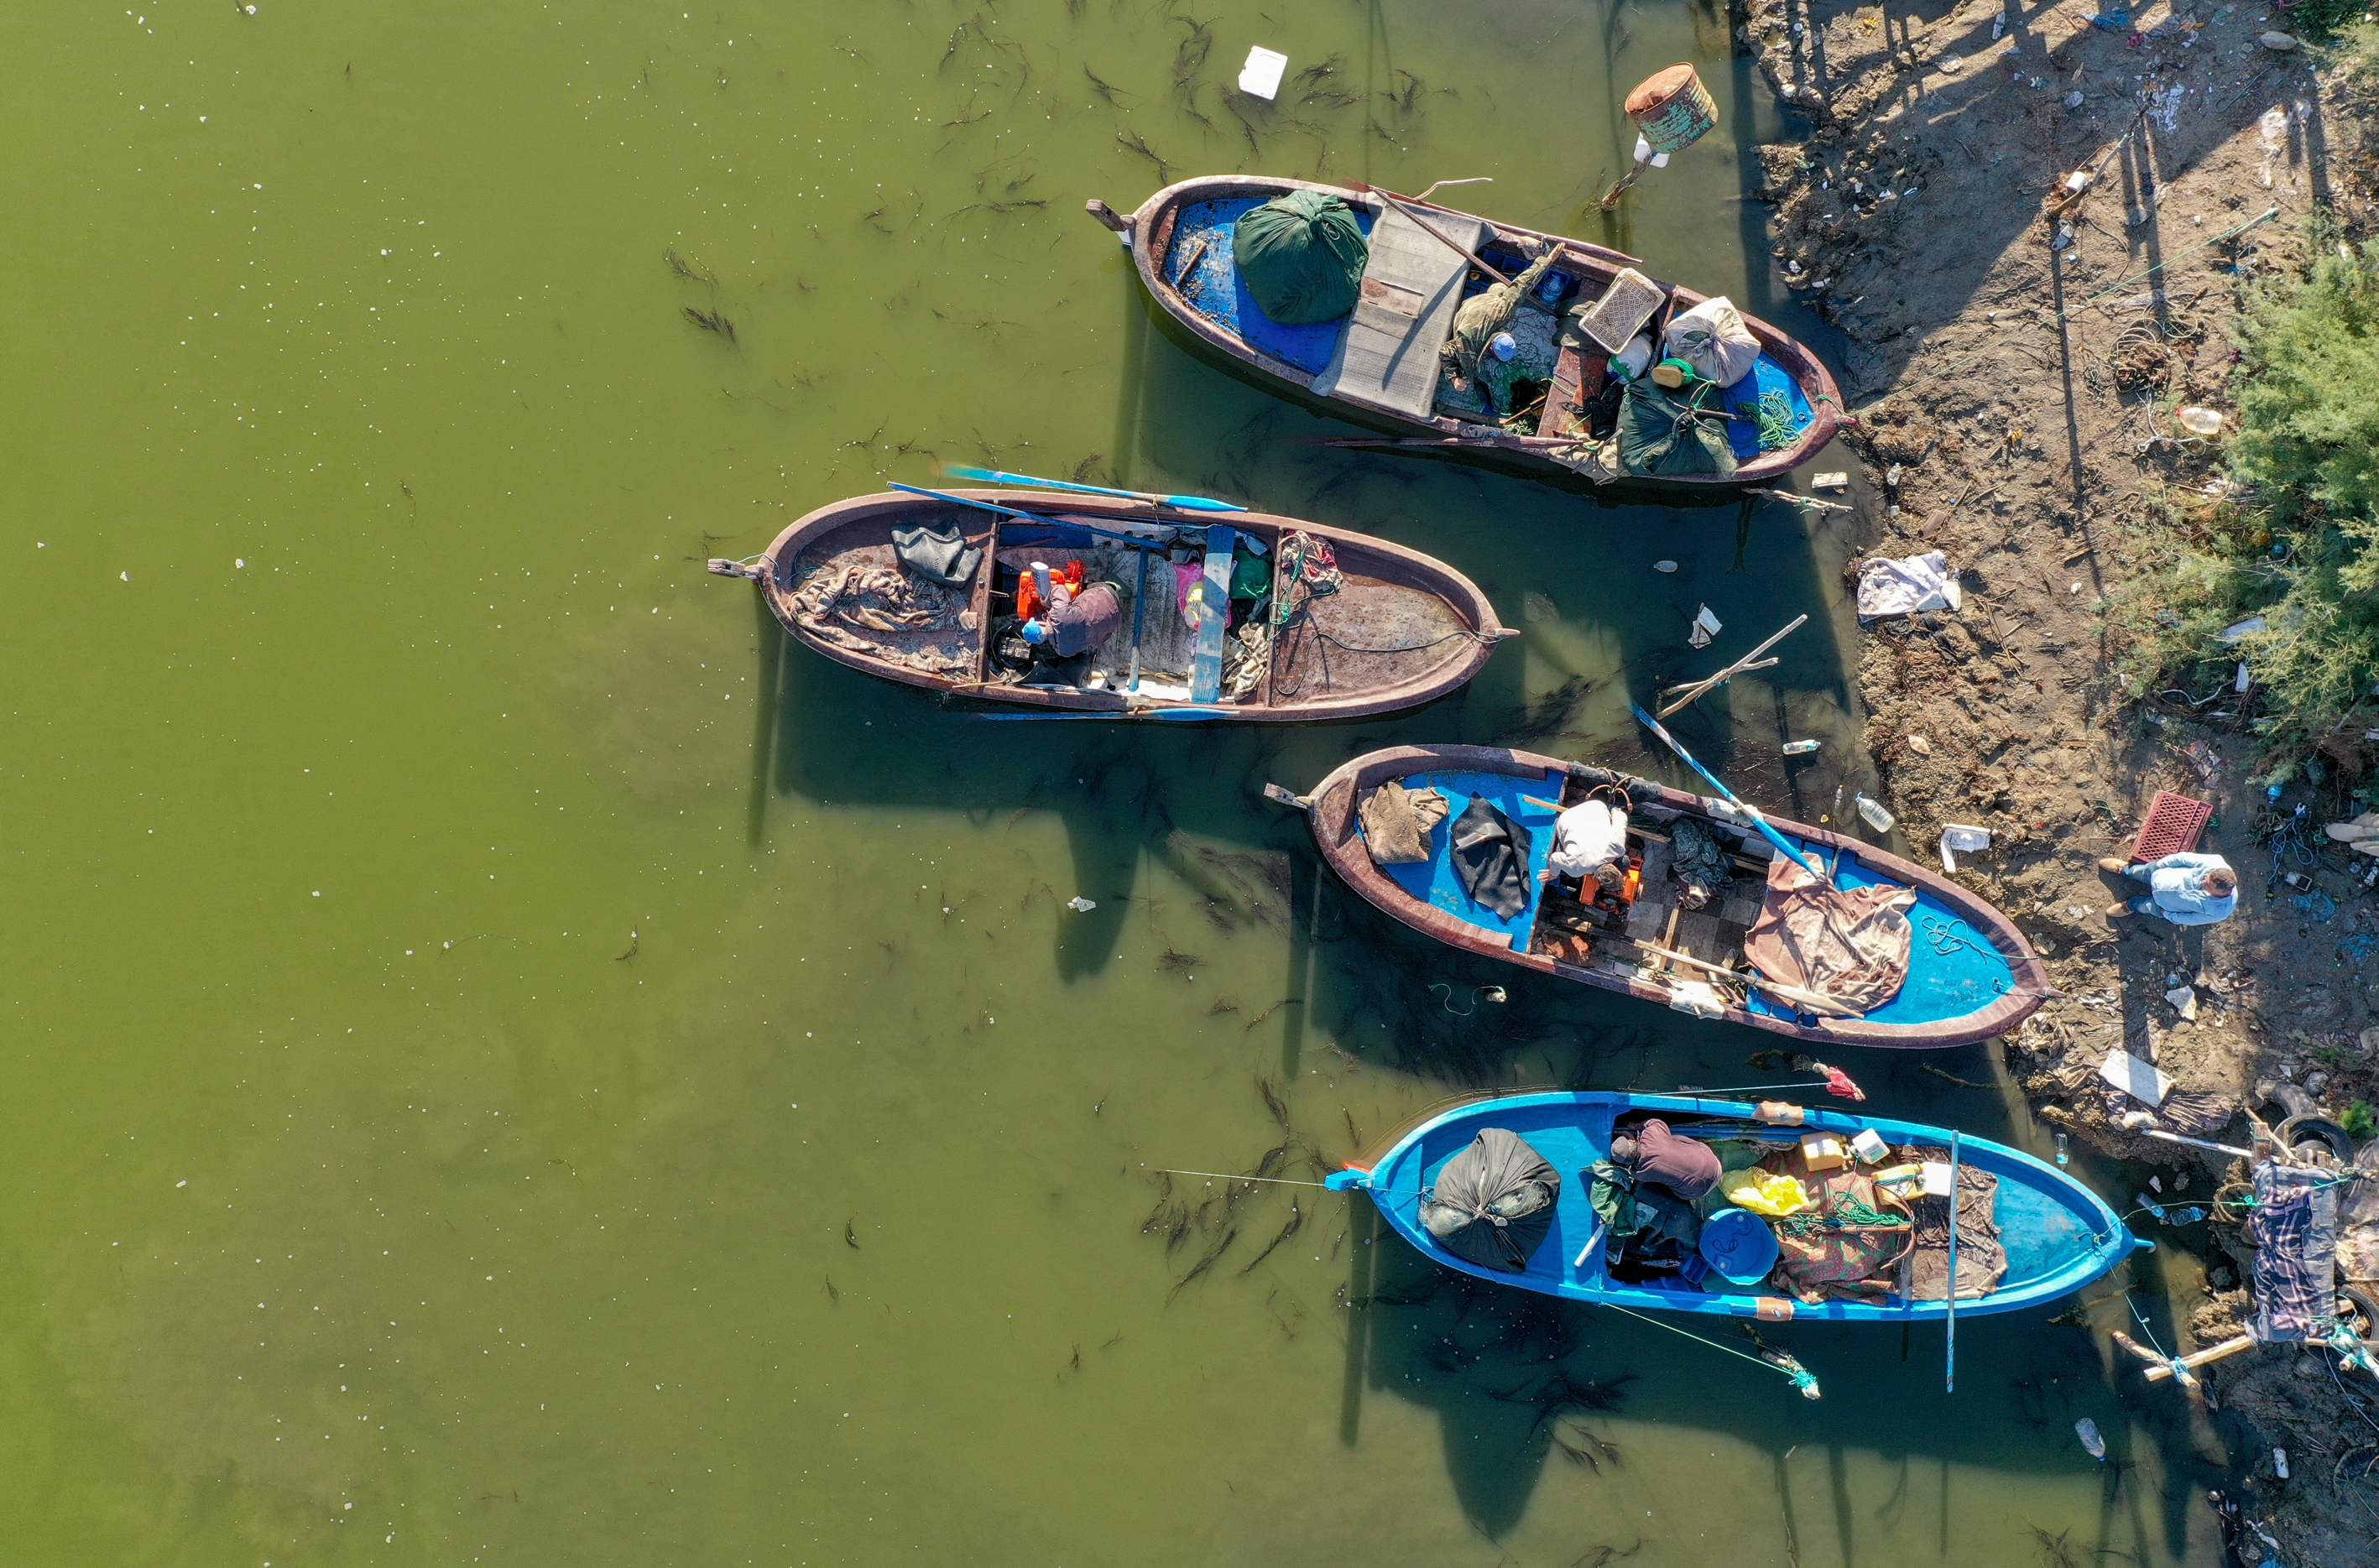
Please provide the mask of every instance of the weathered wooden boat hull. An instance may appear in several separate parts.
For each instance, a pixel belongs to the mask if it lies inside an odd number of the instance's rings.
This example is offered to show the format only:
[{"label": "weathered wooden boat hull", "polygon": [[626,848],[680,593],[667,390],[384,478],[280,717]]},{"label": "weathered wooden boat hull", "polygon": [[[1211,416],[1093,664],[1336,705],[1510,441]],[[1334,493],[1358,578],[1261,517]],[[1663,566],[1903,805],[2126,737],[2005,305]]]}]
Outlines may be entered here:
[{"label": "weathered wooden boat hull", "polygon": [[[1578,472],[1548,454],[1567,442],[1558,436],[1522,436],[1439,415],[1422,418],[1343,394],[1322,395],[1313,392],[1314,374],[1281,358],[1196,308],[1167,272],[1175,226],[1184,206],[1236,197],[1269,200],[1294,189],[1316,189],[1359,202],[1373,199],[1344,187],[1272,175],[1198,175],[1156,191],[1130,214],[1117,214],[1101,200],[1088,202],[1092,215],[1121,235],[1146,291],[1174,332],[1261,386],[1317,410],[1396,436],[1396,450],[1422,455],[1449,455],[1550,478],[1578,479]],[[1772,484],[1822,451],[1846,421],[1838,386],[1814,352],[1775,326],[1745,312],[1742,318],[1767,353],[1794,380],[1810,404],[1812,422],[1789,446],[1740,461],[1733,475],[1625,475],[1607,482],[1615,489],[1680,495],[1710,490],[1715,501],[1743,488]],[[1550,239],[1564,248],[1558,269],[1599,288],[1638,259],[1591,243],[1486,220],[1494,232],[1490,246],[1529,247]],[[1689,308],[1710,297],[1681,285],[1667,285],[1678,309]],[[1475,216],[1431,203],[1406,203],[1426,214],[1478,221]]]},{"label": "weathered wooden boat hull", "polygon": [[[1391,712],[1421,706],[1458,688],[1477,673],[1500,640],[1519,634],[1502,626],[1484,594],[1463,574],[1426,555],[1353,531],[1273,514],[1186,513],[1132,501],[1017,489],[966,488],[943,492],[1097,526],[1127,524],[1200,528],[1218,523],[1274,545],[1284,533],[1298,530],[1329,542],[1350,586],[1339,595],[1315,601],[1313,614],[1336,641],[1316,644],[1309,667],[1299,667],[1303,645],[1291,645],[1281,667],[1249,696],[1209,704],[1157,701],[1112,691],[986,683],[983,632],[995,621],[991,595],[1003,526],[1013,523],[995,513],[897,491],[832,502],[797,519],[751,564],[713,562],[714,571],[755,579],[777,619],[795,640],[830,659],[885,680],[1017,707],[1126,719],[1181,715],[1249,722],[1310,722]],[[791,601],[804,576],[828,560],[867,559],[889,564],[893,526],[927,520],[954,520],[986,556],[972,585],[972,672],[934,674],[824,638],[794,614]],[[1445,628],[1442,644],[1411,651],[1394,640],[1416,621]],[[1169,573],[1150,584],[1150,616],[1175,613]],[[954,633],[941,645],[955,649],[961,639]]]},{"label": "weathered wooden boat hull", "polygon": [[[1331,1183],[1366,1189],[1389,1224],[1433,1262],[1500,1284],[1584,1302],[1712,1315],[1887,1322],[1939,1321],[1949,1305],[1938,1299],[1805,1302],[1759,1294],[1760,1286],[1728,1287],[1724,1293],[1622,1283],[1610,1277],[1600,1248],[1582,1271],[1575,1260],[1595,1229],[1587,1169],[1606,1152],[1613,1119],[1630,1110],[1672,1116],[1751,1120],[1750,1104],[1689,1096],[1587,1090],[1493,1095],[1427,1116],[1372,1159],[1359,1162]],[[1959,1160],[1999,1177],[1995,1214],[2009,1266],[1998,1288],[1987,1295],[1957,1298],[1958,1318],[2044,1307],[2107,1274],[2135,1248],[2152,1245],[2130,1234],[2113,1210],[2082,1183],[2040,1159],[1991,1140],[1961,1134]],[[1555,1165],[1563,1181],[1552,1230],[1517,1274],[1478,1265],[1438,1246],[1419,1220],[1419,1200],[1443,1165],[1488,1126],[1508,1128]],[[1950,1144],[1948,1129],[1811,1106],[1804,1128],[1753,1129],[1782,1140],[1810,1129],[1848,1137],[1871,1128],[1890,1143]]]},{"label": "weathered wooden boat hull", "polygon": [[[1803,1021],[1754,998],[1724,1011],[1724,1019],[1808,1042],[1902,1048],[1938,1048],[1967,1043],[2007,1032],[2035,1010],[2050,982],[2012,922],[1962,886],[1859,840],[1771,816],[1770,826],[1858,875],[1914,887],[1920,902],[1910,917],[1921,929],[1912,955],[1909,986],[1877,1016]],[[1562,759],[1500,748],[1448,745],[1394,747],[1355,758],[1332,772],[1306,796],[1274,793],[1305,808],[1321,853],[1338,876],[1362,897],[1417,931],[1465,951],[1666,1006],[1672,995],[1661,982],[1586,967],[1512,946],[1512,938],[1416,897],[1374,863],[1357,826],[1359,795],[1383,780],[1424,774],[1501,776],[1578,797],[1592,783],[1615,782],[1636,787],[1649,812],[1688,814],[1740,835],[1744,819],[1732,815],[1722,802]],[[1931,961],[1961,960],[1955,991],[1917,992]],[[1977,1002],[1948,1017],[1914,1017],[1944,995]],[[1533,888],[1528,918],[1539,919],[1540,893]],[[1680,970],[1675,978],[1697,978],[1691,970]],[[1541,935],[1533,923],[1522,935]]]}]

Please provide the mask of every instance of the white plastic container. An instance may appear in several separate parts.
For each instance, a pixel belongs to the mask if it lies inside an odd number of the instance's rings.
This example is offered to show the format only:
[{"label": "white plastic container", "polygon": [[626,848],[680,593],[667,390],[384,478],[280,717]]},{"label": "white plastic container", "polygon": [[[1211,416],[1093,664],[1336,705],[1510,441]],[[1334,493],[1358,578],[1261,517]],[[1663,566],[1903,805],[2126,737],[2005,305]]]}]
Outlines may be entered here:
[{"label": "white plastic container", "polygon": [[1639,379],[1649,366],[1653,354],[1653,345],[1649,334],[1640,334],[1610,361],[1612,372],[1630,381]]},{"label": "white plastic container", "polygon": [[2200,437],[2212,437],[2219,434],[2223,427],[2223,416],[2216,411],[2200,406],[2189,406],[2179,410],[2176,416],[2184,428]]},{"label": "white plastic container", "polygon": [[1854,803],[1859,815],[1871,828],[1879,833],[1891,831],[1896,826],[1896,818],[1889,810],[1862,792],[1855,797]]}]

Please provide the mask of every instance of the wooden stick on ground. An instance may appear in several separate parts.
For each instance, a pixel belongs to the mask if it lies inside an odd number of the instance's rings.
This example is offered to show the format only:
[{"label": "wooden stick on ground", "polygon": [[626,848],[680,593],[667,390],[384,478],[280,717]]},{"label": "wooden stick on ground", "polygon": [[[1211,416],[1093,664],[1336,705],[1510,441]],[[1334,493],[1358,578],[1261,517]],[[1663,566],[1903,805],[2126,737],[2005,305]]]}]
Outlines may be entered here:
[{"label": "wooden stick on ground", "polygon": [[[2254,1347],[2258,1343],[2252,1336],[2243,1334],[2216,1345],[2179,1358],[2180,1365],[2192,1370],[2197,1367],[2239,1354]],[[2171,1366],[2160,1357],[2150,1357],[2159,1364],[2150,1366],[2145,1374],[2146,1380],[2153,1382],[2166,1381],[2173,1375]]]},{"label": "wooden stick on ground", "polygon": [[1757,973],[1731,970],[1704,959],[1635,938],[1614,936],[1610,938],[1672,960],[1685,963],[1717,976],[1758,988],[1821,1015],[1838,1017],[1858,1016],[1836,1001],[1800,988],[1772,982]]}]

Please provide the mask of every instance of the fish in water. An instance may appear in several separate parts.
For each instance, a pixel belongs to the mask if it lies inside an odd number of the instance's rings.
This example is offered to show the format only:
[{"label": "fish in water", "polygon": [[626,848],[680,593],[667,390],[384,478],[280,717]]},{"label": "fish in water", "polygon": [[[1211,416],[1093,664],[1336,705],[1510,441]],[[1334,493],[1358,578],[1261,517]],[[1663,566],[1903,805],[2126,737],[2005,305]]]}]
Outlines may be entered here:
[{"label": "fish in water", "polygon": [[855,1239],[855,1220],[847,1220],[843,1238],[848,1246],[853,1249],[861,1249],[861,1244]]}]

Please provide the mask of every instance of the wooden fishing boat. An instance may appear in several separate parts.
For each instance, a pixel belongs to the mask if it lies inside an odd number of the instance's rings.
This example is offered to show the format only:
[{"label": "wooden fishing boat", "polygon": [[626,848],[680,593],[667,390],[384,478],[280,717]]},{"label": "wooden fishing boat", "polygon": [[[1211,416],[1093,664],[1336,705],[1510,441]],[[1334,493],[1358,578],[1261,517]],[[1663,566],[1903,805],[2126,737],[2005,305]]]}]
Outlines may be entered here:
[{"label": "wooden fishing boat", "polygon": [[[1914,932],[1905,982],[1889,1002],[1860,1016],[1821,1016],[1759,989],[1740,959],[1746,934],[1759,915],[1774,849],[1745,814],[1727,803],[1583,764],[1503,748],[1447,745],[1391,747],[1344,763],[1304,797],[1267,785],[1268,798],[1304,810],[1325,861],[1351,888],[1408,926],[1467,952],[1673,1007],[1709,1001],[1708,993],[1682,989],[1696,981],[1714,987],[1723,1007],[1709,1016],[1812,1042],[1926,1049],[1966,1043],[2008,1032],[2036,1009],[2050,982],[2012,922],[1963,887],[1873,846],[1809,826],[1769,816],[1769,824],[1803,853],[1815,850],[1843,888],[1897,885],[1915,893],[1905,916]],[[1427,862],[1383,866],[1373,861],[1358,819],[1359,799],[1386,780],[1441,790],[1459,814],[1469,796],[1482,795],[1529,833],[1526,906],[1506,919],[1471,899],[1455,873],[1447,845],[1453,814],[1434,827]],[[1623,914],[1575,901],[1541,881],[1558,812],[1613,785],[1631,796],[1629,850],[1642,861],[1638,888]],[[1721,842],[1732,880],[1699,910],[1685,909],[1669,876],[1672,825],[1691,817]]]},{"label": "wooden fishing boat", "polygon": [[[1898,1270],[1905,1252],[1878,1274],[1867,1298],[1810,1301],[1771,1290],[1769,1279],[1739,1284],[1711,1271],[1691,1285],[1675,1276],[1614,1278],[1607,1244],[1588,1248],[1600,1225],[1591,1201],[1593,1164],[1608,1158],[1612,1134],[1654,1115],[1685,1138],[1747,1140],[1783,1156],[1806,1131],[1831,1134],[1843,1142],[1870,1128],[1890,1147],[1919,1149],[1938,1163],[1954,1143],[1948,1128],[1808,1106],[1804,1126],[1774,1127],[1757,1122],[1750,1104],[1691,1096],[1588,1091],[1503,1093],[1433,1112],[1329,1180],[1330,1187],[1367,1190],[1387,1223],[1434,1262],[1498,1283],[1586,1302],[1748,1318],[1902,1322],[1940,1320],[1949,1313],[1946,1259],[1921,1274]],[[2153,1244],[2130,1233],[2108,1204],[2067,1173],[2016,1149],[1962,1133],[1955,1135],[1961,1245],[1976,1250],[1956,1265],[1958,1318],[2046,1306],[2105,1275],[2132,1251]],[[1509,1130],[1553,1167],[1561,1181],[1550,1228],[1517,1272],[1480,1265],[1440,1244],[1421,1220],[1420,1206],[1446,1165],[1490,1128]],[[2005,1253],[2002,1269],[1976,1237]],[[1912,1253],[1927,1243],[1904,1232]],[[1896,1203],[1886,1219],[1899,1219],[1907,1208]],[[1728,1207],[1713,1193],[1704,1208]],[[1947,1197],[1937,1201],[1946,1222]]]},{"label": "wooden fishing boat", "polygon": [[[710,561],[713,573],[756,580],[776,616],[796,640],[831,659],[891,681],[1077,717],[1305,722],[1413,708],[1455,690],[1475,675],[1507,631],[1480,590],[1449,565],[1382,539],[1298,519],[1248,512],[1189,512],[1128,500],[978,488],[943,494],[1035,514],[1024,517],[912,493],[879,493],[830,503],[793,522],[762,554],[744,562]],[[1073,659],[1020,669],[1002,657],[1020,582],[1035,561],[1061,571],[1081,561],[1086,581],[1113,583],[1123,604],[1119,625],[1104,644]],[[961,536],[974,563],[963,586],[947,587],[912,574],[898,558],[893,531],[919,526]],[[1202,582],[1220,604],[1237,588],[1233,630],[1191,626],[1191,586]],[[1250,577],[1280,560],[1284,541],[1298,572],[1281,592],[1246,597]]]},{"label": "wooden fishing boat", "polygon": [[[1599,300],[1635,259],[1603,247],[1488,220],[1438,205],[1281,177],[1235,175],[1198,176],[1164,187],[1127,215],[1093,199],[1087,209],[1124,239],[1150,296],[1179,331],[1266,388],[1398,438],[1383,445],[1475,458],[1512,459],[1540,474],[1560,469],[1595,481],[1676,492],[1770,484],[1822,451],[1844,421],[1837,383],[1813,352],[1772,324],[1743,315],[1762,351],[1755,375],[1740,384],[1754,408],[1770,392],[1792,409],[1792,424],[1770,428],[1774,449],[1764,449],[1756,419],[1729,423],[1739,464],[1733,474],[1655,476],[1622,471],[1609,449],[1583,441],[1577,406],[1605,384],[1607,357],[1592,344],[1546,345],[1552,377],[1534,428],[1511,428],[1448,406],[1438,358],[1461,299],[1489,282],[1425,223],[1507,274],[1518,275],[1543,242],[1558,243],[1562,303]],[[1268,319],[1245,291],[1233,255],[1233,224],[1249,209],[1299,188],[1342,197],[1362,213],[1371,241],[1360,297],[1352,314],[1313,325],[1283,325]],[[1649,280],[1665,296],[1649,322],[1655,338],[1671,315],[1709,297],[1682,285]],[[1524,308],[1516,326],[1550,333],[1550,316]]]}]

